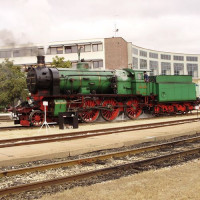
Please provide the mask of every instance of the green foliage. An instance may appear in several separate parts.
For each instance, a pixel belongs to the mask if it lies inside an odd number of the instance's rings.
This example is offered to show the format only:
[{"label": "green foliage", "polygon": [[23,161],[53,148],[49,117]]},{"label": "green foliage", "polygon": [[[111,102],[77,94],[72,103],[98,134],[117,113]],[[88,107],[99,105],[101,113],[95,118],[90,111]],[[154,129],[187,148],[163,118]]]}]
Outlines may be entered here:
[{"label": "green foliage", "polygon": [[71,68],[72,67],[72,63],[68,60],[68,61],[63,60],[66,58],[62,57],[55,56],[55,58],[53,58],[53,61],[51,65],[53,66],[51,67],[60,68]]},{"label": "green foliage", "polygon": [[23,101],[27,95],[26,84],[26,80],[25,73],[22,72],[20,66],[14,66],[12,61],[10,61],[7,59],[6,58],[4,62],[0,64],[0,106],[3,106],[14,105],[14,101],[17,99],[22,99]]}]

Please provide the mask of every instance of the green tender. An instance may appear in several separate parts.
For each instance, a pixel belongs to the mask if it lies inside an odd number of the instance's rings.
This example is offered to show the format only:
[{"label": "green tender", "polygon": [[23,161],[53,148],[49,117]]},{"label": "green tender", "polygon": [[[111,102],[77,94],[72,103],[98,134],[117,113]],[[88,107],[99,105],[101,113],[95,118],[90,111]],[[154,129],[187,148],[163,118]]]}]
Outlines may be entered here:
[{"label": "green tender", "polygon": [[165,76],[156,76],[155,78],[156,82],[155,85],[156,83],[155,89],[156,87],[156,94],[158,98],[158,102],[164,102],[181,101],[185,101],[196,100],[196,88],[195,83],[192,83],[192,77],[190,76],[175,76],[167,75]]},{"label": "green tender", "polygon": [[159,83],[168,83],[166,82],[173,83],[192,83],[192,76],[184,75],[161,75],[154,77],[156,78],[156,82]]}]

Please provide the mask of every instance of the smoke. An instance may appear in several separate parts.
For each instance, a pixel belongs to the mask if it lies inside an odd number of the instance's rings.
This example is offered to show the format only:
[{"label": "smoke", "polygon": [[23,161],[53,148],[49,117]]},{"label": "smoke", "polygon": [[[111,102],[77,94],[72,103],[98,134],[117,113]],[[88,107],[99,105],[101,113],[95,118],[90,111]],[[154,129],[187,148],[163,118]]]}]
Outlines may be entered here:
[{"label": "smoke", "polygon": [[1,2],[0,13],[1,24],[0,25],[0,46],[17,46],[21,44],[29,46],[31,44],[40,43],[41,45],[47,43],[51,40],[51,35],[49,30],[51,25],[51,7],[48,0],[34,0],[36,1],[28,0],[18,0],[14,1],[8,0]]},{"label": "smoke", "polygon": [[20,39],[20,38],[15,37],[12,31],[4,29],[5,30],[0,30],[0,44],[1,46],[5,46],[9,47],[9,51],[10,50],[13,52],[14,56],[31,56],[44,55],[44,49],[40,48],[39,48],[32,43],[33,42],[28,42],[24,43],[25,42],[25,38],[28,38],[25,35],[26,34],[23,34],[24,36],[23,42],[23,47],[20,47],[19,49]]},{"label": "smoke", "polygon": [[6,45],[10,46],[14,46],[16,42],[16,39],[13,33],[11,33],[13,32],[5,29],[4,30],[0,30],[0,44],[3,45],[8,46]]}]

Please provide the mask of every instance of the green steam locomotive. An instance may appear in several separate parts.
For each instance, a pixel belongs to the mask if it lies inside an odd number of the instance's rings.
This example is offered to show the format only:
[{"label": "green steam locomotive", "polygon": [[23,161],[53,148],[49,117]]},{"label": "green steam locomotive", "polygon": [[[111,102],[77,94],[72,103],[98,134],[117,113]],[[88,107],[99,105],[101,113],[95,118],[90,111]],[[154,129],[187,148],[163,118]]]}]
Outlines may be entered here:
[{"label": "green steam locomotive", "polygon": [[31,94],[28,102],[16,107],[16,114],[18,117],[18,123],[27,126],[38,126],[42,124],[44,120],[44,110],[43,101],[48,101],[47,114],[47,122],[53,122],[58,121],[58,115],[62,112],[73,111],[78,112],[79,118],[85,122],[93,122],[97,120],[100,115],[107,121],[115,120],[121,112],[131,119],[135,119],[139,117],[143,111],[151,113],[155,115],[167,114],[186,113],[193,110],[199,103],[196,97],[196,86],[192,81],[192,77],[183,75],[177,76],[173,75],[145,77],[143,71],[130,69],[98,71],[89,69],[88,63],[84,62],[78,62],[76,70],[70,69],[61,69],[45,67],[44,58],[39,55],[38,68],[30,68],[27,75],[27,86]]}]

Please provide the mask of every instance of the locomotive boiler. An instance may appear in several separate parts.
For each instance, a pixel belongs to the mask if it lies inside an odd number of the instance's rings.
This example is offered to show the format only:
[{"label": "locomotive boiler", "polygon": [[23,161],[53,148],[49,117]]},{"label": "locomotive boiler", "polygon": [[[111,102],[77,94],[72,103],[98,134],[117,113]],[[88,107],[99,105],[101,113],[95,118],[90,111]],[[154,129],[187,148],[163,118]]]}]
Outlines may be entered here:
[{"label": "locomotive boiler", "polygon": [[38,68],[29,68],[27,75],[27,87],[31,94],[29,100],[16,108],[16,114],[18,118],[15,122],[27,126],[40,126],[44,120],[44,112],[43,101],[48,101],[47,114],[47,122],[57,122],[59,113],[62,112],[73,111],[77,112],[81,121],[88,122],[94,122],[101,115],[104,120],[111,121],[117,118],[121,112],[131,119],[135,119],[139,117],[143,111],[150,112],[155,115],[166,114],[186,113],[194,109],[198,102],[196,96],[196,89],[191,76],[181,75],[177,76],[173,75],[165,75],[151,76],[148,81],[144,80],[144,71],[129,69],[129,68],[118,70],[90,70],[87,62],[78,62],[77,69],[53,68],[49,68],[45,66],[44,60],[44,56],[38,56]]}]

